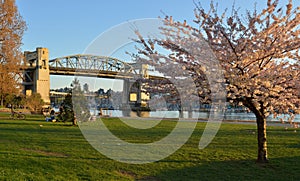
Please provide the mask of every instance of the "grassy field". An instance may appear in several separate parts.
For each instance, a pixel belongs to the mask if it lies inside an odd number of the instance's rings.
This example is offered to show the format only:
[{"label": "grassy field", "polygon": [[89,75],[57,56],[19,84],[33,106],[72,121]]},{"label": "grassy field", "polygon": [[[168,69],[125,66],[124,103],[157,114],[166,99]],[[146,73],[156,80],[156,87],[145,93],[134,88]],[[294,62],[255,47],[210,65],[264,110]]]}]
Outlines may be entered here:
[{"label": "grassy field", "polygon": [[[269,165],[257,165],[255,162],[257,146],[256,141],[256,125],[244,125],[224,123],[212,143],[203,150],[198,150],[198,143],[206,123],[198,123],[189,141],[175,153],[161,161],[140,165],[122,163],[109,159],[94,149],[83,137],[79,127],[71,126],[71,123],[57,123],[45,122],[43,117],[32,116],[25,120],[8,120],[3,113],[0,117],[0,180],[114,180],[299,180],[300,176],[300,130],[295,133],[293,128],[287,130],[282,127],[268,127]],[[139,130],[126,126],[116,119],[112,118],[106,118],[105,123],[112,131],[116,135],[124,140],[136,142],[150,142],[164,137],[175,127],[176,121],[163,121],[154,128],[147,130]]]}]

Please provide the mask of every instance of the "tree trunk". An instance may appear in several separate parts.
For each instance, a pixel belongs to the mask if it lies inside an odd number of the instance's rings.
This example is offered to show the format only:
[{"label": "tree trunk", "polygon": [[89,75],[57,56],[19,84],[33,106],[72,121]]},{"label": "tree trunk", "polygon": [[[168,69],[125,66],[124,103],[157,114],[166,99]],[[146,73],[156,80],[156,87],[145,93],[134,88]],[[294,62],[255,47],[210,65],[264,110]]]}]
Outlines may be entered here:
[{"label": "tree trunk", "polygon": [[267,145],[266,128],[266,117],[262,115],[256,115],[257,129],[258,133],[257,136],[258,146],[258,150],[257,163],[266,163],[268,162],[267,155]]},{"label": "tree trunk", "polygon": [[193,113],[192,110],[189,110],[188,113],[188,118],[192,118],[193,117]]},{"label": "tree trunk", "polygon": [[70,114],[72,115],[72,120],[71,118],[72,122],[72,125],[75,126],[77,125],[77,115],[76,117],[75,113]]},{"label": "tree trunk", "polygon": [[179,118],[184,118],[184,113],[182,109],[180,109],[179,112]]},{"label": "tree trunk", "polygon": [[3,107],[4,103],[4,98],[3,97],[5,96],[1,95],[1,107]]},{"label": "tree trunk", "polygon": [[77,120],[75,116],[73,119],[72,125],[75,126],[77,125]]},{"label": "tree trunk", "polygon": [[192,108],[191,104],[188,109],[188,118],[192,118],[193,114]]}]

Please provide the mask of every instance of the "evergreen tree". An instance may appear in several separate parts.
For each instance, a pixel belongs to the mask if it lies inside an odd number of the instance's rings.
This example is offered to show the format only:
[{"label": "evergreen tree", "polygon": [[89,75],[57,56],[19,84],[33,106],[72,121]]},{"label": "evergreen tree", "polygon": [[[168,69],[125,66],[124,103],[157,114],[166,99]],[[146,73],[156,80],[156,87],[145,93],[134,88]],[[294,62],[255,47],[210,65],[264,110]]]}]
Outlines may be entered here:
[{"label": "evergreen tree", "polygon": [[[90,112],[87,98],[84,96],[84,92],[81,89],[81,87],[78,79],[76,77],[72,83],[73,91],[72,89],[73,106],[74,112],[77,120],[80,121],[85,122],[83,121],[88,121],[91,115],[90,116]],[[85,86],[88,84],[83,84],[85,85],[84,88],[87,92],[89,90],[85,88],[89,86]]]},{"label": "evergreen tree", "polygon": [[65,122],[72,122],[74,126],[75,125],[77,124],[76,121],[75,117],[74,116],[73,105],[72,100],[72,96],[73,95],[69,94],[65,97],[65,99],[61,105],[60,110],[60,114],[58,116],[58,120]]},{"label": "evergreen tree", "polygon": [[72,89],[72,93],[67,95],[60,108],[60,113],[58,117],[58,119],[64,122],[71,122],[74,124],[72,125],[77,125],[77,120],[82,121],[86,121],[90,118],[90,113],[88,104],[87,100],[84,95],[80,85],[79,81],[76,77],[71,84]]}]

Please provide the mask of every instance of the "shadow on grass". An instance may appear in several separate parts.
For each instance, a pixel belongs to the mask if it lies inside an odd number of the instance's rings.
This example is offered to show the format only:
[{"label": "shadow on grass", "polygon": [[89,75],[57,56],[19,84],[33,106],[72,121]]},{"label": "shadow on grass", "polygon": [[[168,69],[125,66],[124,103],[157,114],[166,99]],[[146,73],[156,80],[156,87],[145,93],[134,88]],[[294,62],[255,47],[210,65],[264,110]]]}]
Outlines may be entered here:
[{"label": "shadow on grass", "polygon": [[[254,160],[245,160],[227,161],[207,162],[202,163],[200,162],[194,166],[186,167],[179,169],[171,169],[165,170],[156,175],[148,180],[298,180],[300,177],[300,157],[284,157],[280,158],[274,158],[270,159],[270,163],[266,164],[256,164]],[[143,180],[147,180],[147,177],[140,179]]]},{"label": "shadow on grass", "polygon": [[45,118],[39,118],[35,119],[31,118],[28,118],[24,120],[12,119],[6,118],[8,119],[1,119],[0,117],[0,126],[1,124],[12,125],[34,125],[45,124],[55,126],[75,126],[71,123],[73,122],[64,122],[60,121],[54,122],[49,122],[45,121]]},{"label": "shadow on grass", "polygon": [[[47,134],[54,134],[52,133],[60,134],[64,134],[69,133],[67,134],[81,135],[81,133],[78,127],[77,126],[73,126],[71,122],[65,122],[67,123],[59,122],[49,122],[38,120],[0,120],[0,130],[1,134],[6,134],[7,137],[9,133],[10,134],[11,134],[12,138],[16,137],[18,135],[22,135],[22,137],[27,136],[32,137],[33,132],[34,133],[38,134],[40,133]],[[68,127],[68,129],[64,128]]]}]

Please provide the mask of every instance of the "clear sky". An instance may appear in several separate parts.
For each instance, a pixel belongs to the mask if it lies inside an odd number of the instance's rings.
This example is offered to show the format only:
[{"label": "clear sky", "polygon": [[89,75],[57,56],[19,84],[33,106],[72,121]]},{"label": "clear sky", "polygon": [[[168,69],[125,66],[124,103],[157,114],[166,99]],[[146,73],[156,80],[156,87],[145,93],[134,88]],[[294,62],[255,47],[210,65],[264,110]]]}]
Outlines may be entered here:
[{"label": "clear sky", "polygon": [[[23,38],[23,42],[22,51],[33,51],[37,47],[45,47],[49,49],[50,59],[56,58],[64,56],[83,53],[87,46],[98,36],[112,27],[125,22],[136,19],[164,17],[164,13],[173,16],[175,20],[186,20],[191,23],[194,18],[194,1],[192,0],[112,0],[32,0],[16,0],[17,5],[21,14],[26,22],[28,28]],[[70,86],[72,77],[51,76],[51,88],[56,88]],[[236,6],[241,8],[241,12],[244,12],[245,8],[252,10],[256,1],[248,0],[235,0]],[[218,0],[220,10],[232,7],[234,0]],[[257,6],[259,10],[266,4],[266,0],[257,0]],[[100,86],[106,89],[113,88],[106,81],[102,81]],[[211,0],[200,0],[202,5],[208,9]],[[289,0],[279,0],[281,5],[285,3]],[[299,6],[300,2],[298,0],[294,0],[294,3]],[[116,89],[121,89],[121,86],[112,86]],[[92,84],[90,88],[94,87]],[[100,88],[96,86],[95,89]]]}]

